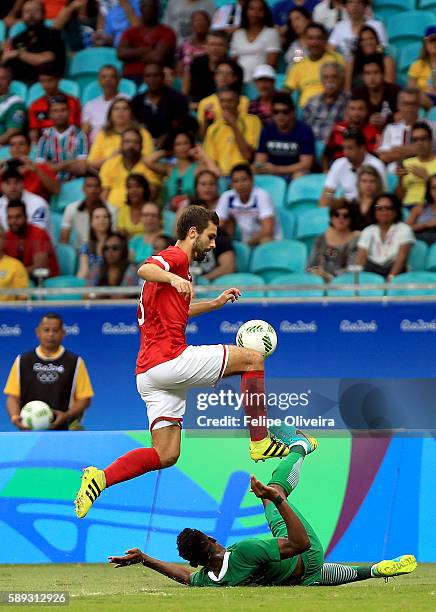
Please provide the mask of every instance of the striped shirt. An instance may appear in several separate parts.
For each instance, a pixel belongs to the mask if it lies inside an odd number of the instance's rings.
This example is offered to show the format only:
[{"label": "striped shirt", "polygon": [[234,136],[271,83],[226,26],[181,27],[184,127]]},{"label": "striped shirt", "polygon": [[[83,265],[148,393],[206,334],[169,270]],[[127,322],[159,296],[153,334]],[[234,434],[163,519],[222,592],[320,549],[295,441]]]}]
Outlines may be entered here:
[{"label": "striped shirt", "polygon": [[[79,159],[87,159],[88,148],[86,136],[80,129],[71,124],[65,131],[61,133],[54,127],[46,128],[38,142],[36,157],[37,162],[41,162],[45,161],[50,163],[57,164],[68,160]],[[65,181],[71,178],[70,173],[66,171],[60,171],[57,175],[58,180]]]}]

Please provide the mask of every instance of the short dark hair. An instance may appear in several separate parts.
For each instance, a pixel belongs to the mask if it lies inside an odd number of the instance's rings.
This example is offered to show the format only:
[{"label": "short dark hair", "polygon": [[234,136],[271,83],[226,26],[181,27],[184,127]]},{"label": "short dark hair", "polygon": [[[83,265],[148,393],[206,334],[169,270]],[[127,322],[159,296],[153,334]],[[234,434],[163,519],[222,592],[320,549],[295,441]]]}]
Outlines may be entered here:
[{"label": "short dark hair", "polygon": [[344,132],[343,136],[343,140],[354,140],[357,145],[360,146],[366,146],[366,140],[364,135],[362,131],[358,129],[354,128],[349,128]]},{"label": "short dark hair", "polygon": [[92,179],[96,180],[99,184],[101,187],[101,179],[98,173],[94,171],[90,170],[87,170],[83,177],[85,181],[87,179]]},{"label": "short dark hair", "polygon": [[8,202],[7,206],[7,210],[14,208],[21,208],[25,215],[26,213],[26,206],[24,202],[20,199],[12,199]]},{"label": "short dark hair", "polygon": [[9,139],[9,143],[11,139],[17,137],[21,137],[25,139],[27,144],[30,146],[31,144],[31,142],[29,134],[26,132],[19,132],[12,134]]},{"label": "short dark hair", "polygon": [[59,70],[53,63],[49,63],[42,66],[40,70],[38,72],[38,80],[40,76],[50,76],[60,80],[61,78],[62,80],[62,74]]},{"label": "short dark hair", "polygon": [[216,93],[217,93],[218,97],[220,93],[231,92],[240,97],[241,93],[239,88],[235,83],[231,85],[226,85],[222,87],[219,88]]},{"label": "short dark hair", "polygon": [[239,163],[232,167],[230,173],[230,175],[233,179],[233,175],[237,172],[245,172],[248,176],[252,177],[253,175],[250,165],[246,163]]},{"label": "short dark hair", "polygon": [[104,64],[99,70],[98,74],[100,75],[103,70],[107,70],[109,69],[113,71],[119,79],[119,75],[120,76],[117,68],[116,67],[116,66],[109,64]]},{"label": "short dark hair", "polygon": [[177,546],[179,554],[182,558],[189,562],[192,567],[205,566],[210,562],[210,551],[211,543],[216,541],[214,539],[209,537],[205,534],[197,529],[186,528],[177,536]]},{"label": "short dark hair", "polygon": [[295,109],[295,106],[293,101],[291,97],[288,93],[281,91],[277,91],[279,92],[275,92],[272,98],[272,106],[274,106],[274,104],[282,104],[286,106],[291,109]]},{"label": "short dark hair", "polygon": [[40,319],[38,325],[39,326],[41,325],[43,320],[45,319],[49,319],[56,320],[60,323],[62,327],[64,326],[64,322],[62,317],[58,314],[53,312],[49,312],[44,314],[43,314]]},{"label": "short dark hair", "polygon": [[188,206],[184,209],[177,222],[176,233],[178,240],[184,240],[187,236],[189,229],[195,227],[200,235],[208,226],[210,221],[218,227],[219,223],[219,218],[215,211],[211,211],[199,206],[191,205],[193,206]]},{"label": "short dark hair", "polygon": [[395,212],[395,216],[394,223],[400,222],[402,219],[402,204],[400,199],[393,193],[384,192],[376,197],[373,202],[368,212],[368,216],[372,224],[377,223],[375,214],[376,212],[376,207],[378,203],[381,199],[388,199],[391,203]]},{"label": "short dark hair", "polygon": [[426,132],[431,140],[432,140],[433,136],[432,131],[430,127],[426,122],[422,121],[417,121],[412,127],[411,133],[412,131],[412,133],[416,130],[420,129],[426,131]]},{"label": "short dark hair", "polygon": [[324,26],[324,25],[318,22],[312,22],[307,25],[307,26],[305,30],[305,33],[307,33],[309,29],[318,29],[322,34],[325,40],[329,39],[328,38],[328,34],[327,30]]},{"label": "short dark hair", "polygon": [[348,201],[343,198],[335,199],[330,206],[329,213],[330,220],[333,217],[335,212],[339,210],[344,209],[349,213],[350,223],[350,230],[354,231],[354,230],[358,229],[357,216],[357,206],[351,202]]},{"label": "short dark hair", "polygon": [[229,36],[225,30],[211,30],[207,33],[207,37],[212,37],[219,38],[222,40],[227,44],[229,44]]},{"label": "short dark hair", "polygon": [[132,132],[136,134],[140,139],[140,140],[142,144],[143,138],[140,129],[136,127],[128,127],[122,132],[121,139],[123,139],[126,134],[130,132]]},{"label": "short dark hair", "polygon": [[382,54],[378,53],[374,53],[369,55],[364,56],[361,63],[362,68],[362,72],[366,65],[372,64],[376,64],[380,69],[383,74],[385,73],[384,61],[384,57]]},{"label": "short dark hair", "polygon": [[364,98],[360,95],[356,93],[354,94],[352,94],[348,99],[348,103],[357,101],[362,102],[364,103],[367,108],[368,106],[368,104],[365,98]]},{"label": "short dark hair", "polygon": [[49,108],[54,104],[63,104],[67,106],[68,106],[68,101],[67,97],[63,94],[57,94],[49,98],[48,103]]}]

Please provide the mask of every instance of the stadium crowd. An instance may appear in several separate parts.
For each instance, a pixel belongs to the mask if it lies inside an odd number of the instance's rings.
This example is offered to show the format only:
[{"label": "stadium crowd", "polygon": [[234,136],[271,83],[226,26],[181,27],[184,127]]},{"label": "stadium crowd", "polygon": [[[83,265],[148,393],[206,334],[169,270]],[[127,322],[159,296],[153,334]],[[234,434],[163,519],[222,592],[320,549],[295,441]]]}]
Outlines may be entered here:
[{"label": "stadium crowd", "polygon": [[422,9],[418,27],[410,16],[409,32],[396,31],[380,1],[358,0],[247,0],[228,3],[222,0],[64,0],[3,0],[0,7],[0,288],[24,288],[30,285],[56,286],[56,279],[85,287],[125,287],[139,284],[135,269],[145,258],[175,243],[175,226],[179,212],[192,203],[216,210],[221,222],[214,252],[191,268],[196,283],[219,282],[225,274],[258,272],[268,282],[285,273],[302,273],[330,281],[354,264],[389,281],[409,270],[436,264],[436,130],[436,15]]}]

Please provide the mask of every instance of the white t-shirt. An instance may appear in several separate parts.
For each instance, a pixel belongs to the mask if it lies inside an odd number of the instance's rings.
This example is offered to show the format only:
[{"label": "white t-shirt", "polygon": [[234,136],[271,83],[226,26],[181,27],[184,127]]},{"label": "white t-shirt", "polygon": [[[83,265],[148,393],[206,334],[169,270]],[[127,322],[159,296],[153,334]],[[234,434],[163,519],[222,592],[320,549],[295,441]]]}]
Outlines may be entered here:
[{"label": "white t-shirt", "polygon": [[[328,40],[329,44],[335,46],[344,56],[346,60],[349,60],[353,53],[357,37],[353,34],[352,29],[351,21],[345,20],[337,23],[333,29]],[[381,21],[372,19],[367,19],[366,24],[375,30],[379,38],[381,45],[386,48],[388,44],[387,35],[383,24]]]},{"label": "white t-shirt", "polygon": [[338,22],[339,16],[343,19],[348,19],[348,15],[344,8],[341,9],[331,8],[331,0],[323,0],[315,6],[312,16],[313,21],[317,23],[321,23],[330,32]]},{"label": "white t-shirt", "polygon": [[[46,230],[52,236],[52,229],[50,211],[48,203],[44,199],[37,195],[28,191],[23,190],[21,198],[26,207],[27,221],[31,224]],[[0,199],[0,223],[6,231],[8,229],[7,218],[7,207],[9,200],[3,195]]]},{"label": "white t-shirt", "polygon": [[[357,197],[357,172],[353,167],[350,161],[347,158],[343,157],[334,161],[329,170],[326,179],[324,187],[332,190],[336,192],[337,189],[341,189],[345,198],[350,201]],[[383,183],[383,189],[387,191],[386,168],[382,161],[373,155],[367,153],[364,158],[362,165],[369,165],[375,168],[379,173]]]},{"label": "white t-shirt", "polygon": [[371,225],[362,230],[357,244],[358,248],[364,248],[368,253],[368,259],[372,262],[379,265],[386,266],[395,261],[400,247],[405,244],[415,244],[415,236],[410,226],[403,222],[399,222],[392,225],[389,229],[383,242],[381,236],[380,227],[376,224]]},{"label": "white t-shirt", "polygon": [[[79,200],[71,203],[65,208],[62,219],[61,228],[75,231],[76,235],[76,248],[80,248],[81,246],[89,241],[89,230],[90,214],[85,210],[79,210],[79,208],[83,202],[83,200]],[[117,213],[114,207],[107,203],[104,203],[111,215],[112,221],[112,229],[115,229],[116,225]]]},{"label": "white t-shirt", "polygon": [[120,92],[114,99],[108,101],[104,99],[103,95],[89,101],[85,104],[82,110],[82,122],[92,124],[92,129],[89,135],[89,140],[90,146],[94,141],[97,133],[106,123],[108,109],[115,99],[122,98],[128,98],[130,97]]},{"label": "white t-shirt", "polygon": [[244,75],[244,82],[251,82],[253,78],[253,74],[256,67],[266,63],[266,57],[268,53],[281,51],[279,33],[273,28],[269,28],[265,27],[260,33],[254,41],[250,42],[247,38],[247,34],[245,29],[239,29],[233,33],[231,41],[230,56],[238,58],[238,62],[243,69]]},{"label": "white t-shirt", "polygon": [[241,201],[235,190],[230,190],[223,193],[220,197],[216,208],[216,212],[221,220],[234,219],[241,233],[241,237],[244,242],[248,241],[260,231],[261,224],[260,221],[266,218],[275,217],[275,224],[274,239],[282,239],[282,234],[281,229],[275,214],[275,210],[274,205],[267,191],[258,187],[253,187],[249,200],[245,204]]}]

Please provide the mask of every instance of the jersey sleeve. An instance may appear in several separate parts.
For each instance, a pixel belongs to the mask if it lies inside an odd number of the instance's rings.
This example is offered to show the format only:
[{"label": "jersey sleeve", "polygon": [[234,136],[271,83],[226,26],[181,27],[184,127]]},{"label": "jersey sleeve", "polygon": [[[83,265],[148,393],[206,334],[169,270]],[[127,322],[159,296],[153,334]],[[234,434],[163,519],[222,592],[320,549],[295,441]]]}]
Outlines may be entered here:
[{"label": "jersey sleeve", "polygon": [[210,586],[211,581],[208,576],[206,571],[203,567],[202,569],[193,573],[190,578],[189,586],[194,587]]},{"label": "jersey sleeve", "polygon": [[146,259],[145,263],[153,264],[168,272],[174,272],[183,261],[182,253],[178,253],[173,251],[168,250],[164,250],[157,255],[152,255]]},{"label": "jersey sleeve", "polygon": [[94,396],[93,390],[87,369],[85,363],[82,358],[79,357],[78,362],[78,367],[76,384],[74,396],[77,400],[84,399],[88,399]]},{"label": "jersey sleeve", "polygon": [[4,388],[4,394],[11,395],[19,397],[21,394],[20,385],[19,368],[20,358],[21,357],[17,356],[13,364],[8,377],[6,384]]}]

